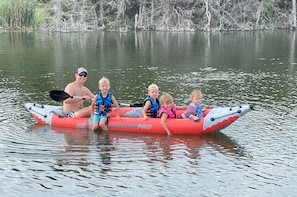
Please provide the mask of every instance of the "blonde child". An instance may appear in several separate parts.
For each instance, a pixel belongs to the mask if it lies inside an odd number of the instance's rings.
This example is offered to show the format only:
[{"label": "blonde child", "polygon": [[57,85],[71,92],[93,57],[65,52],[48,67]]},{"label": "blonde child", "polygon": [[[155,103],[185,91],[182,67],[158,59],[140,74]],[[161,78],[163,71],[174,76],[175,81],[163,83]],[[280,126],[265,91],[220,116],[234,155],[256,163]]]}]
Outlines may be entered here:
[{"label": "blonde child", "polygon": [[147,120],[149,116],[150,117],[153,118],[157,118],[158,111],[160,107],[160,104],[158,99],[159,93],[159,89],[157,85],[153,83],[148,88],[148,95],[145,100],[144,102],[144,106],[142,110],[142,115],[144,120]]},{"label": "blonde child", "polygon": [[159,111],[159,116],[161,119],[161,124],[162,126],[166,131],[168,135],[171,135],[171,133],[167,126],[166,122],[167,118],[176,118],[176,106],[173,102],[173,98],[170,94],[166,93],[164,93],[160,98],[161,107]]},{"label": "blonde child", "polygon": [[184,113],[181,115],[183,119],[189,118],[194,120],[195,121],[199,121],[203,114],[202,115],[202,110],[201,105],[200,107],[201,101],[203,96],[200,90],[193,90],[190,95],[191,102]]},{"label": "blonde child", "polygon": [[109,113],[111,109],[112,105],[116,107],[116,119],[119,119],[119,105],[117,101],[113,95],[109,92],[110,88],[110,80],[103,76],[99,81],[98,85],[99,91],[95,96],[91,106],[93,122],[92,130],[97,130],[98,128],[98,124],[102,129],[103,130],[108,131],[108,128],[106,124],[109,117]]}]

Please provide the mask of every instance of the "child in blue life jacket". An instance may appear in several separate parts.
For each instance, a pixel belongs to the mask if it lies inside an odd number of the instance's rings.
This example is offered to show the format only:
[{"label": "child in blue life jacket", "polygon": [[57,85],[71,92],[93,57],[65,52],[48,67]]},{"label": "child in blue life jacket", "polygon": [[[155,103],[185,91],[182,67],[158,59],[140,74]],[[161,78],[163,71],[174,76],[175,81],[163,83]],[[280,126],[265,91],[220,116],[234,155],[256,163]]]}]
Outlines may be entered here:
[{"label": "child in blue life jacket", "polygon": [[161,119],[161,124],[163,128],[164,128],[168,135],[171,135],[171,133],[168,127],[167,126],[166,122],[167,118],[176,118],[176,106],[173,102],[173,98],[170,94],[166,93],[163,93],[160,98],[161,107],[158,113],[158,115]]},{"label": "child in blue life jacket", "polygon": [[109,92],[110,88],[110,80],[103,76],[99,81],[99,86],[98,84],[99,91],[95,96],[91,106],[93,123],[92,130],[97,130],[99,125],[102,129],[103,130],[108,131],[107,122],[107,121],[109,117],[109,113],[111,110],[112,106],[116,106],[116,120],[120,119],[119,105],[117,101],[113,95]]},{"label": "child in blue life jacket", "polygon": [[159,93],[159,89],[157,85],[153,83],[148,88],[148,94],[144,101],[143,107],[139,107],[132,110],[128,112],[126,112],[124,116],[127,117],[139,118],[143,117],[144,120],[146,120],[150,117],[151,118],[157,118],[157,114],[160,107],[159,101],[158,99]]},{"label": "child in blue life jacket", "polygon": [[157,118],[158,111],[160,107],[160,104],[158,99],[159,93],[159,89],[157,85],[155,84],[151,84],[148,88],[148,95],[145,99],[144,104],[144,106],[142,110],[142,115],[144,120],[147,120],[149,116],[150,117],[153,118]]},{"label": "child in blue life jacket", "polygon": [[201,105],[200,106],[201,102],[203,96],[200,90],[193,90],[190,95],[191,102],[188,106],[185,112],[182,113],[182,118],[187,119],[185,118],[193,119],[195,121],[199,121],[202,117],[203,115]]}]

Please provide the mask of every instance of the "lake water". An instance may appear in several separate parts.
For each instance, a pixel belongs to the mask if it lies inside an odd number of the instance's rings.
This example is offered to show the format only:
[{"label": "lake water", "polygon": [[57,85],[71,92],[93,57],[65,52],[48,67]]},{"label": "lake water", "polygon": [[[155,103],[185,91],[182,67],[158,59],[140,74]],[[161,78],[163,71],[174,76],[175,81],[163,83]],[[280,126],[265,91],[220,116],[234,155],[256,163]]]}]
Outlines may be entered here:
[{"label": "lake water", "polygon": [[[64,34],[56,33],[0,33],[0,87],[1,91],[0,128],[0,182],[0,196],[262,196],[295,196],[297,192],[297,125],[297,101],[296,85],[297,79],[296,32],[283,31],[263,32],[199,33],[133,32],[124,33],[110,32]],[[128,103],[142,102],[150,83],[157,83],[161,90],[172,94],[176,103],[181,105],[189,103],[189,95],[193,88],[201,89],[204,94],[203,107],[228,106],[250,103],[255,105],[255,109],[224,129],[211,135],[193,136],[177,136],[119,133],[112,132],[96,134],[91,131],[60,128],[38,125],[24,107],[25,102],[62,105],[49,99],[49,91],[56,89],[63,89],[66,84],[74,79],[74,71],[81,66],[85,66],[89,71],[87,85],[94,93],[98,91],[97,87],[98,81],[103,75],[111,80],[111,90],[119,102]]]}]

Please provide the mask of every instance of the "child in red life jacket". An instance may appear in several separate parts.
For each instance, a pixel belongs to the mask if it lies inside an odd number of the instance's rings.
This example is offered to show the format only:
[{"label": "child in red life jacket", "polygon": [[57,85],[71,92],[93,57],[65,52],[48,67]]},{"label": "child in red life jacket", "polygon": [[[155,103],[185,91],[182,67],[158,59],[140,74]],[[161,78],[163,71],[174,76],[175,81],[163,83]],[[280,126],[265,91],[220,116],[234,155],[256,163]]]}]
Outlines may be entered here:
[{"label": "child in red life jacket", "polygon": [[173,102],[173,98],[170,94],[166,93],[165,92],[162,96],[161,94],[160,101],[161,107],[158,113],[160,118],[161,118],[161,124],[163,128],[164,128],[168,135],[171,135],[171,133],[168,127],[167,126],[166,122],[167,118],[176,118],[176,106]]},{"label": "child in red life jacket", "polygon": [[195,121],[199,121],[199,119],[204,115],[202,114],[201,101],[203,96],[200,90],[193,90],[190,95],[191,102],[184,113],[180,116],[185,119],[187,118],[192,119]]},{"label": "child in red life jacket", "polygon": [[93,123],[92,130],[97,130],[99,125],[102,129],[103,130],[107,131],[108,129],[107,125],[107,121],[109,117],[109,114],[111,110],[111,107],[114,106],[116,107],[116,119],[120,119],[119,112],[119,105],[117,101],[113,95],[109,92],[110,86],[110,82],[107,78],[103,76],[99,81],[99,83],[98,87],[100,91],[96,94],[93,101],[91,106]]}]

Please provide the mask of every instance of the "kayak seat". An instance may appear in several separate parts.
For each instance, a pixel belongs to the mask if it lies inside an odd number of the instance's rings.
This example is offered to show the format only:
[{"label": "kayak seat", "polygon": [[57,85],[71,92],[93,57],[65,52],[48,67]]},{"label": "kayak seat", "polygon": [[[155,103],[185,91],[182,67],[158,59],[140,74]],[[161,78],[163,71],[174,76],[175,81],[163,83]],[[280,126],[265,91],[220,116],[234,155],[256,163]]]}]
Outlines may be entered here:
[{"label": "kayak seat", "polygon": [[57,108],[59,109],[55,109],[53,110],[54,114],[55,114],[62,118],[65,117],[67,117],[67,114],[61,109],[63,108]]},{"label": "kayak seat", "polygon": [[124,117],[137,118],[141,118],[142,116],[142,109],[144,108],[140,107],[138,108],[136,108],[130,111],[125,113]]}]

